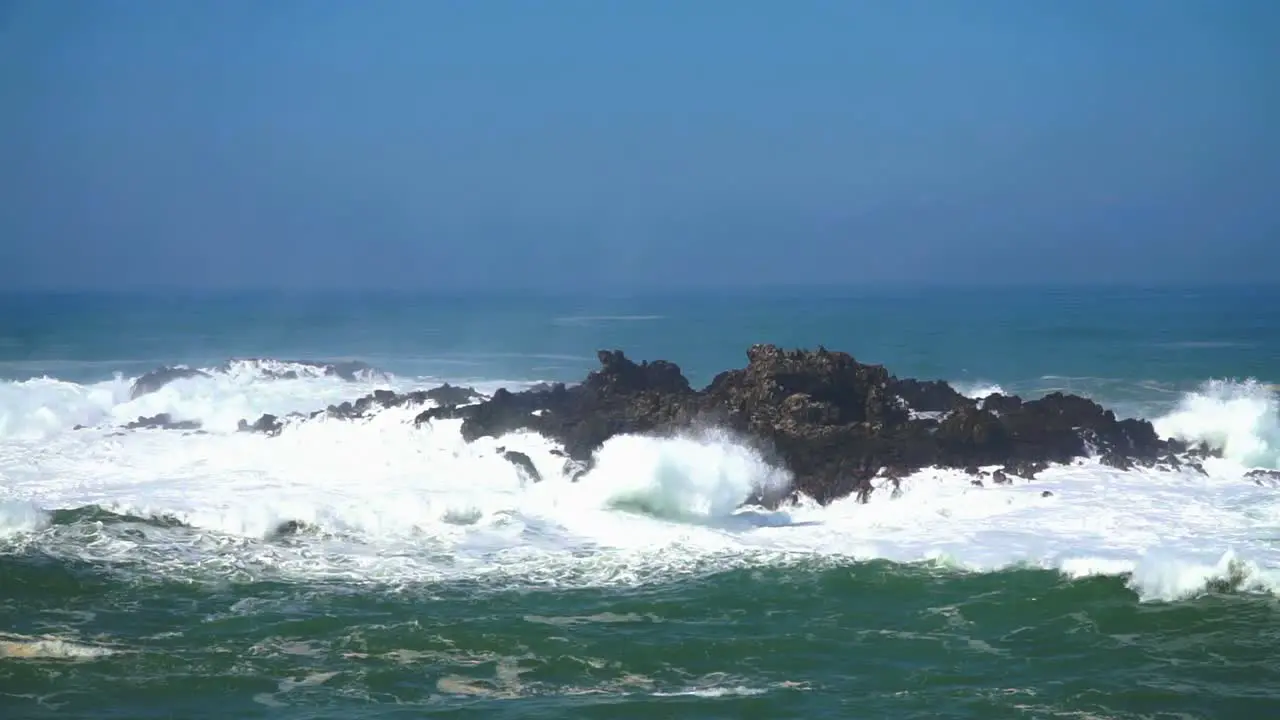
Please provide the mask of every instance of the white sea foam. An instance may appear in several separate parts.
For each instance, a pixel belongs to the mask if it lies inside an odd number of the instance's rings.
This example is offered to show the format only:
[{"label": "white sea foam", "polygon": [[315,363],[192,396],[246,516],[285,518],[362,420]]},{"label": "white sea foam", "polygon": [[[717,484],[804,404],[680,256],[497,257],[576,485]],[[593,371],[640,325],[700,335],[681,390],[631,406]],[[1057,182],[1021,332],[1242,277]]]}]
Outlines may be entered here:
[{"label": "white sea foam", "polygon": [[[232,432],[240,419],[254,420],[265,413],[283,415],[294,412],[309,412],[381,389],[412,390],[430,382],[396,377],[374,371],[359,371],[352,382],[324,373],[324,369],[310,364],[261,359],[233,361],[214,369],[205,369],[210,375],[177,379],[154,391],[132,400],[133,378],[121,378],[85,385],[45,377],[20,382],[0,381],[0,439],[42,439],[71,430],[76,426],[117,426],[162,413],[169,414],[176,421],[200,421],[206,431]],[[505,383],[487,383],[480,390],[490,390]],[[288,372],[297,376],[282,380]]]},{"label": "white sea foam", "polygon": [[959,382],[953,383],[953,387],[961,394],[969,398],[978,400],[983,399],[993,394],[1007,394],[1005,390],[1001,385],[994,383],[978,381],[979,382]]},{"label": "white sea foam", "polygon": [[1156,420],[1154,424],[1160,435],[1197,443],[1204,443],[1245,465],[1275,468],[1280,466],[1280,403],[1273,388],[1251,380],[1241,383],[1216,380],[1204,384],[1199,391],[1183,396],[1176,410]]},{"label": "white sea foam", "polygon": [[[1212,386],[1160,423],[1163,432],[1222,437],[1228,458],[1206,462],[1208,477],[1197,472],[1120,471],[1090,462],[1047,470],[1037,481],[975,488],[961,473],[929,469],[903,481],[900,497],[877,491],[868,505],[848,498],[823,508],[807,501],[778,512],[738,508],[762,486],[784,485],[788,478],[748,446],[723,433],[707,432],[672,438],[617,437],[602,447],[593,470],[575,484],[552,443],[530,433],[463,443],[456,420],[414,429],[415,408],[395,408],[355,422],[319,418],[296,424],[276,438],[227,431],[234,418],[317,407],[364,393],[368,388],[329,377],[263,382],[223,376],[180,381],[134,402],[120,397],[121,382],[88,389],[44,380],[10,385],[5,391],[38,393],[57,422],[39,426],[63,428],[93,392],[109,395],[104,417],[125,419],[165,411],[206,421],[210,434],[155,431],[117,433],[109,424],[73,432],[11,433],[0,439],[0,544],[110,562],[154,575],[400,582],[470,579],[496,582],[572,585],[660,581],[683,573],[796,561],[931,560],[965,570],[985,571],[1024,565],[1056,569],[1071,576],[1122,574],[1141,597],[1174,599],[1222,585],[1241,590],[1275,590],[1280,569],[1280,549],[1273,541],[1280,523],[1280,499],[1274,488],[1246,481],[1244,459],[1273,457],[1259,451],[1276,419],[1256,411],[1263,400],[1248,387]],[[97,506],[125,515],[176,518],[189,527],[166,524],[48,524],[50,510]],[[501,449],[525,452],[546,480],[534,484],[501,456]],[[290,520],[308,525],[300,533],[279,537],[276,530]],[[3,406],[15,418],[37,402]]]}]

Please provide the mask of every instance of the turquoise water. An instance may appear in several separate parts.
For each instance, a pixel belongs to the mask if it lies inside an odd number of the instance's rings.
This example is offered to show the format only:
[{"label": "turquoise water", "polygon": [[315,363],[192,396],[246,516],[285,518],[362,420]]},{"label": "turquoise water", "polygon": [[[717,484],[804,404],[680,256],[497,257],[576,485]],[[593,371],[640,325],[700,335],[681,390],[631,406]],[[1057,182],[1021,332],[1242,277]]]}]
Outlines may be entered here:
[{"label": "turquoise water", "polygon": [[[461,717],[1263,718],[1280,715],[1279,489],[1243,478],[1246,469],[1266,464],[1278,418],[1266,388],[1241,382],[1204,386],[1211,377],[1280,383],[1280,292],[1275,289],[1076,289],[1068,290],[788,292],[623,297],[265,296],[9,296],[0,298],[0,640],[0,718],[384,718],[446,713]],[[416,431],[391,415],[363,423],[301,425],[274,439],[230,433],[236,418],[267,410],[315,409],[376,386],[324,378],[278,381],[243,373],[176,385],[146,399],[128,400],[128,378],[167,362],[212,367],[231,357],[361,358],[395,374],[392,387],[419,387],[444,379],[494,384],[582,377],[602,346],[679,362],[696,385],[743,361],[746,345],[762,341],[843,349],[898,373],[1031,393],[1066,388],[1188,431],[1234,439],[1236,452],[1201,475],[1122,473],[1085,464],[1007,488],[975,488],[962,476],[921,477],[900,498],[747,516],[725,513],[766,469],[728,438],[609,445],[597,473],[578,484],[525,485],[484,448],[460,446],[442,429]],[[117,430],[121,422],[160,410],[203,420],[206,434]],[[638,514],[617,501],[638,496],[680,513]],[[298,535],[275,535],[274,524],[293,518],[311,524]],[[535,438],[503,440],[549,463]]]}]

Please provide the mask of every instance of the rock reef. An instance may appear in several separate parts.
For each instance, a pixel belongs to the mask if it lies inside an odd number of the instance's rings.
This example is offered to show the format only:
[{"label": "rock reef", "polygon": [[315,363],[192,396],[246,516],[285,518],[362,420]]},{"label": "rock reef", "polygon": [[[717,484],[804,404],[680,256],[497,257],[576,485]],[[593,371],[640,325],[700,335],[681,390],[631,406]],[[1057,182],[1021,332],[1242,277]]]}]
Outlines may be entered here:
[{"label": "rock reef", "polygon": [[867,498],[877,477],[898,478],[929,466],[968,468],[1003,466],[993,481],[1006,482],[1009,477],[1029,478],[1052,463],[1062,463],[1093,454],[1117,468],[1178,462],[1176,455],[1188,449],[1179,442],[1162,440],[1147,420],[1118,419],[1113,412],[1084,397],[1055,393],[1029,402],[1015,396],[992,395],[980,401],[967,398],[943,382],[895,378],[881,365],[862,364],[849,354],[825,349],[788,351],[774,345],[752,345],[744,368],[722,372],[704,390],[693,389],[676,364],[665,361],[635,363],[619,351],[600,351],[600,367],[576,386],[559,385],[515,394],[500,389],[489,400],[469,406],[441,406],[424,411],[415,420],[420,424],[439,418],[463,418],[462,433],[467,440],[519,430],[534,431],[563,444],[570,458],[589,464],[593,452],[612,436],[629,433],[670,434],[696,425],[727,428],[757,443],[770,459],[787,467],[795,475],[794,489],[823,502],[854,494]]},{"label": "rock reef", "polygon": [[[599,352],[600,367],[579,384],[542,386],[521,392],[499,390],[486,400],[471,390],[450,387],[405,394],[384,391],[319,412],[342,418],[360,417],[374,407],[434,400],[437,405],[418,414],[414,424],[421,425],[440,419],[462,419],[461,430],[466,441],[524,430],[536,432],[563,445],[568,462],[589,468],[594,451],[610,438],[622,434],[671,434],[702,426],[728,429],[757,446],[767,459],[789,469],[796,478],[791,493],[803,493],[823,503],[854,494],[866,500],[879,478],[892,482],[926,466],[967,468],[978,485],[983,475],[996,484],[1030,478],[1053,463],[1065,463],[1082,456],[1096,456],[1116,468],[1178,464],[1187,447],[1176,441],[1162,440],[1146,420],[1123,419],[1089,399],[1057,392],[1029,402],[1015,396],[995,395],[979,400],[969,399],[944,382],[896,378],[884,366],[860,363],[848,353],[825,350],[791,350],[760,343],[748,349],[746,367],[722,372],[705,388],[694,390],[677,365],[667,361],[635,362],[616,349]],[[280,420],[266,415],[255,422],[241,421],[242,430],[279,433]],[[532,463],[516,452],[507,458],[528,475]],[[998,466],[994,472],[981,473],[983,467]],[[756,498],[767,503],[783,498]]]}]

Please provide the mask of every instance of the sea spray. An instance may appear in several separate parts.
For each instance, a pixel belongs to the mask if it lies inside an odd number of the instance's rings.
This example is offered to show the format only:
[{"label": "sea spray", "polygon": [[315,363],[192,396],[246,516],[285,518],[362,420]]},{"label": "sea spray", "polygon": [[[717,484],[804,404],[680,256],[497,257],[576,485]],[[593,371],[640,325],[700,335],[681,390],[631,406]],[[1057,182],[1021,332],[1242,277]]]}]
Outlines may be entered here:
[{"label": "sea spray", "polygon": [[698,432],[668,437],[620,436],[607,441],[596,454],[594,467],[581,481],[600,497],[602,507],[638,511],[665,518],[685,520],[704,520],[727,517],[756,494],[775,494],[786,490],[792,480],[789,473],[766,462],[759,451],[724,430],[706,429]]},{"label": "sea spray", "polygon": [[1280,403],[1272,389],[1253,380],[1238,382],[1215,380],[1206,383],[1197,391],[1183,395],[1175,410],[1153,421],[1155,428],[1162,436],[1197,444],[1203,443],[1228,458],[1249,467],[1280,468]]}]

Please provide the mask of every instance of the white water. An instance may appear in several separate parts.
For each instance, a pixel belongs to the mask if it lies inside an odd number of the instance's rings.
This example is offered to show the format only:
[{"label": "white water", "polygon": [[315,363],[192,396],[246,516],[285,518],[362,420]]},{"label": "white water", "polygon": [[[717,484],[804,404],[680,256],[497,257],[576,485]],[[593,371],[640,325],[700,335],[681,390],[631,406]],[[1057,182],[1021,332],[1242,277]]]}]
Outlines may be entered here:
[{"label": "white water", "polygon": [[1205,384],[1199,392],[1184,396],[1175,411],[1155,421],[1156,430],[1163,436],[1204,443],[1245,465],[1275,468],[1280,467],[1280,402],[1272,388],[1253,381],[1238,383],[1216,380]]},{"label": "white water", "polygon": [[[619,437],[604,445],[594,469],[577,484],[568,480],[550,442],[528,434],[464,444],[455,420],[416,430],[410,421],[419,408],[388,409],[365,421],[312,420],[295,424],[277,438],[231,432],[239,418],[317,409],[387,385],[317,377],[273,382],[240,372],[176,382],[151,395],[129,402],[127,381],[114,381],[88,387],[48,380],[0,384],[0,540],[11,552],[33,545],[53,554],[119,562],[123,568],[170,576],[397,582],[486,579],[502,583],[579,585],[660,581],[680,574],[751,565],[859,559],[928,560],[980,572],[1024,565],[1057,569],[1070,576],[1125,574],[1140,597],[1173,599],[1201,592],[1210,581],[1226,580],[1240,589],[1273,591],[1280,586],[1280,498],[1275,487],[1243,479],[1249,464],[1275,464],[1276,399],[1259,385],[1210,384],[1156,424],[1162,433],[1214,443],[1229,457],[1207,463],[1208,477],[1195,472],[1118,471],[1092,463],[1051,469],[1032,482],[974,488],[967,477],[948,471],[924,471],[905,481],[900,498],[878,491],[869,505],[846,499],[823,508],[807,502],[781,512],[736,509],[758,486],[786,484],[786,476],[734,438],[712,432],[674,439]],[[50,524],[50,511],[96,505],[123,515],[177,518],[188,527],[154,524]],[[113,425],[160,412],[204,421],[209,434],[162,431],[118,432]],[[532,485],[499,453],[499,447],[528,453],[546,481]],[[292,519],[314,527],[298,536],[273,539],[275,528]]]}]

